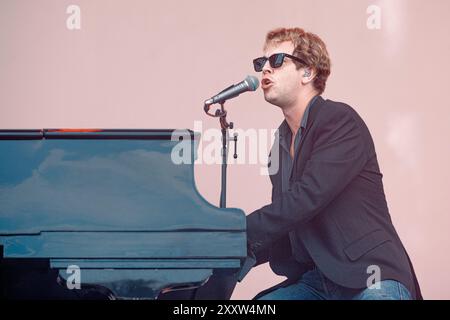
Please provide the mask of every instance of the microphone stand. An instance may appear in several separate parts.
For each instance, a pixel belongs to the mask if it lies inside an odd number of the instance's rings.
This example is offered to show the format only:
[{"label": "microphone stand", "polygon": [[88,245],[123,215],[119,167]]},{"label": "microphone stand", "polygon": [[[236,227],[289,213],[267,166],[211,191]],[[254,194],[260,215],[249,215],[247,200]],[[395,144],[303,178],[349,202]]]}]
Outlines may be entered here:
[{"label": "microphone stand", "polygon": [[221,108],[216,110],[215,114],[209,113],[210,105],[204,105],[204,110],[207,115],[214,117],[218,117],[221,128],[222,138],[222,146],[221,153],[222,157],[221,172],[221,188],[220,201],[219,208],[226,208],[226,199],[227,169],[227,165],[229,142],[230,140],[234,141],[234,159],[238,158],[237,157],[237,133],[234,133],[233,137],[229,136],[229,129],[233,129],[234,125],[233,122],[227,122],[226,118],[227,112],[224,108],[225,100],[220,102]]}]

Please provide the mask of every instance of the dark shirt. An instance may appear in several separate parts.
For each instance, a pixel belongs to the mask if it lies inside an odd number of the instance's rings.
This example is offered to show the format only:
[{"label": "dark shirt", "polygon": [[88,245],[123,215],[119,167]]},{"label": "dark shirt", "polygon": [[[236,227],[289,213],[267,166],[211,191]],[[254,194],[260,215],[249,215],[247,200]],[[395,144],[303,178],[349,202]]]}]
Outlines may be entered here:
[{"label": "dark shirt", "polygon": [[[282,174],[282,192],[287,192],[290,188],[290,178],[292,171],[294,159],[290,156],[290,149],[292,138],[292,133],[285,119],[279,128],[279,135],[281,158],[282,166],[281,164]],[[303,264],[313,264],[313,261],[303,244],[302,241],[293,241],[294,233],[289,233],[293,255],[297,261]],[[310,110],[318,96],[314,96],[308,104],[301,119],[300,127],[295,137],[294,144],[294,158],[297,157],[298,148],[304,131],[307,125],[308,117]]]}]

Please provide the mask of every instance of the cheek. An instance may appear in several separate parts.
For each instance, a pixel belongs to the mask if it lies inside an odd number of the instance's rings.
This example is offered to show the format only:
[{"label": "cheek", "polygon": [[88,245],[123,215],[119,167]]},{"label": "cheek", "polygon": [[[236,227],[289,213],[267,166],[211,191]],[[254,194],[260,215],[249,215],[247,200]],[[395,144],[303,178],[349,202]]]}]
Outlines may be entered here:
[{"label": "cheek", "polygon": [[299,89],[300,85],[299,84],[299,80],[294,76],[286,76],[283,82],[284,86],[284,91],[289,92],[295,91]]}]

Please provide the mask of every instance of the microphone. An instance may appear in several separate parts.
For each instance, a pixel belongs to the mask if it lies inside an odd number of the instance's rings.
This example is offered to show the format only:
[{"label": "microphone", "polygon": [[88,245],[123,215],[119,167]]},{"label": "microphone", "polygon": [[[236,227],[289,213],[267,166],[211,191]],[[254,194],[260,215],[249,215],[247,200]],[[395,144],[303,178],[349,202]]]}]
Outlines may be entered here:
[{"label": "microphone", "polygon": [[239,83],[235,85],[232,85],[211,98],[205,101],[205,111],[208,109],[210,105],[217,103],[222,103],[229,99],[239,96],[242,93],[248,91],[254,91],[259,87],[259,82],[257,78],[253,76],[247,76],[244,80]]}]

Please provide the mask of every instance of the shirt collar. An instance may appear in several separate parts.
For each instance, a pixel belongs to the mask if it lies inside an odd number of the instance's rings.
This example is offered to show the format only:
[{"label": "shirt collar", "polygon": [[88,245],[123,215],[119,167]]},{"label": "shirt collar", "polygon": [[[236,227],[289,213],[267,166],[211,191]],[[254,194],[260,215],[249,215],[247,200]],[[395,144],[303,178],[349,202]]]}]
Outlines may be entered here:
[{"label": "shirt collar", "polygon": [[[318,94],[311,99],[306,108],[302,117],[300,125],[301,128],[306,129],[308,119],[310,111],[310,110],[312,106],[319,96]],[[289,135],[290,129],[288,125],[286,120],[284,120],[278,129],[280,137]]]}]

